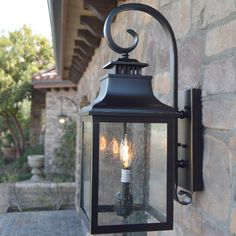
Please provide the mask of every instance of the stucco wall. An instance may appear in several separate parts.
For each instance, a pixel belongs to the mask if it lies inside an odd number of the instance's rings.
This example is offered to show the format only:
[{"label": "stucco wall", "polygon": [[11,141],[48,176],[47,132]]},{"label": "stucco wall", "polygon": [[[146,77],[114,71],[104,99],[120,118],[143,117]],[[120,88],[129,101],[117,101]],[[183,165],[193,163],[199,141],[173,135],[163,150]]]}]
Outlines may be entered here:
[{"label": "stucco wall", "polygon": [[[77,104],[77,92],[71,89],[67,91],[62,90],[58,91],[54,90],[48,91],[46,94],[46,115],[45,122],[46,126],[45,133],[45,172],[56,172],[55,163],[55,158],[54,152],[58,145],[60,139],[63,133],[64,126],[58,123],[57,117],[61,112],[61,101],[60,97],[66,97],[72,100]],[[63,99],[63,113],[69,117],[75,120],[76,114],[77,114],[75,105],[67,99]]]},{"label": "stucco wall", "polygon": [[[236,5],[234,0],[147,0],[142,2],[152,6],[159,10],[170,21],[177,39],[179,54],[179,90],[198,87],[202,89],[204,140],[204,155],[203,174],[205,191],[193,194],[193,203],[188,206],[182,206],[175,202],[175,221],[174,231],[162,232],[153,232],[148,235],[214,236],[236,235],[236,124],[235,120],[236,114],[236,21]],[[150,65],[143,73],[153,75],[153,88],[156,96],[166,102],[171,102],[168,96],[171,90],[168,69],[168,57],[167,46],[164,33],[156,21],[144,13],[121,13],[113,25],[113,34],[119,44],[127,46],[130,39],[125,30],[130,27],[134,29],[139,33],[140,41],[136,49],[130,56],[136,58],[142,62],[146,62]],[[78,93],[80,97],[87,95],[90,102],[95,98],[99,87],[99,79],[107,72],[102,67],[107,61],[118,58],[108,47],[103,38],[100,46],[96,51],[86,71],[78,84]],[[80,153],[78,148],[77,169],[77,198],[79,198],[79,185]],[[139,2],[130,0],[125,2]]]}]

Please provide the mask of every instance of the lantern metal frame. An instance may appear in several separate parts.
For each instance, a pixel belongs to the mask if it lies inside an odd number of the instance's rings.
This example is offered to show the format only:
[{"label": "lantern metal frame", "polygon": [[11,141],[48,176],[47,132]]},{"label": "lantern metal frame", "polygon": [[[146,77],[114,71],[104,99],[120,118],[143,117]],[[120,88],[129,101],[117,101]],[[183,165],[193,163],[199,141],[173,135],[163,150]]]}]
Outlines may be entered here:
[{"label": "lantern metal frame", "polygon": [[[187,205],[191,203],[192,199],[192,192],[203,190],[202,169],[202,136],[201,113],[201,91],[198,89],[193,89],[184,93],[181,98],[181,110],[179,110],[178,103],[178,62],[177,45],[173,31],[169,23],[163,15],[155,9],[147,5],[136,3],[127,4],[121,5],[111,11],[105,22],[104,29],[104,35],[111,49],[118,53],[122,54],[122,58],[107,64],[104,68],[109,70],[107,75],[101,81],[100,91],[96,100],[91,104],[81,110],[82,122],[89,120],[92,124],[92,132],[93,136],[92,141],[91,166],[91,181],[90,202],[91,204],[90,219],[86,216],[86,212],[83,209],[83,197],[81,193],[81,206],[83,215],[92,234],[109,233],[144,231],[169,230],[173,228],[173,198],[182,205]],[[166,205],[167,221],[163,223],[131,224],[123,225],[98,225],[98,212],[102,210],[102,206],[98,206],[99,150],[99,123],[103,122],[162,123],[167,123],[167,139],[168,147],[167,154],[167,200]],[[143,76],[140,70],[148,65],[128,58],[128,53],[134,49],[138,43],[138,36],[136,32],[131,29],[126,30],[134,39],[132,45],[127,48],[123,48],[117,45],[112,38],[110,29],[112,21],[117,14],[128,10],[135,10],[147,13],[156,19],[162,26],[166,34],[169,45],[170,64],[171,76],[173,80],[173,107],[167,105],[160,102],[153,94],[151,83],[151,76]],[[185,127],[185,132],[178,132],[178,122],[180,127]],[[82,169],[81,190],[83,193],[83,167]],[[106,206],[106,209],[114,211],[113,206]],[[178,188],[179,186],[183,187],[179,192]],[[82,150],[82,163],[84,158]],[[182,159],[177,158],[181,154]],[[83,144],[83,136],[81,138]]]},{"label": "lantern metal frame", "polygon": [[[102,122],[109,122],[114,123],[118,122],[133,123],[162,123],[167,124],[167,144],[170,148],[175,146],[173,138],[171,138],[173,134],[173,128],[174,126],[173,119],[169,118],[143,117],[131,117],[131,113],[130,116],[115,117],[99,116],[95,116],[91,119],[87,116],[82,117],[82,122],[89,121],[93,123],[93,152],[91,160],[91,171],[92,175],[91,180],[91,197],[90,201],[92,206],[90,213],[91,219],[89,220],[87,216],[86,211],[81,207],[83,217],[89,229],[92,234],[130,232],[144,231],[167,230],[173,228],[173,178],[174,180],[173,171],[174,166],[173,157],[173,153],[174,149],[168,149],[167,160],[167,171],[166,175],[167,179],[166,188],[167,193],[166,210],[166,222],[160,223],[135,224],[119,225],[98,225],[98,212],[114,212],[114,205],[98,205],[99,176],[99,124]],[[160,219],[162,216],[155,212],[155,209],[152,209],[152,214]],[[81,184],[82,182],[81,191],[83,188],[83,174],[82,172]],[[81,203],[84,200],[81,194]]]}]

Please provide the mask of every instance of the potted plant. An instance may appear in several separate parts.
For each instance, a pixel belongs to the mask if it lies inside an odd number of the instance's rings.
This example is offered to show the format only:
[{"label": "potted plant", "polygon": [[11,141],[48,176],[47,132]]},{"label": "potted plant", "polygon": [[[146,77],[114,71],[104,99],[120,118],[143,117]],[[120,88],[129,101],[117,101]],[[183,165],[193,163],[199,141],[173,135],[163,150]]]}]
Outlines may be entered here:
[{"label": "potted plant", "polygon": [[7,162],[9,162],[15,159],[16,155],[16,148],[15,150],[13,139],[10,133],[8,132],[2,132],[1,135],[1,141],[2,145],[1,150],[3,154],[4,160]]}]

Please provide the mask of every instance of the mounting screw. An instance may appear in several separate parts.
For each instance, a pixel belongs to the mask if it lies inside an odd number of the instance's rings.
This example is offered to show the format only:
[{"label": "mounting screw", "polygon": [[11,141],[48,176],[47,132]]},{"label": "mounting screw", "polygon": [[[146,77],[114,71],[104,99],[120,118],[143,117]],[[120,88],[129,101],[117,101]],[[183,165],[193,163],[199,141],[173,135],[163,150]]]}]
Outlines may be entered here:
[{"label": "mounting screw", "polygon": [[187,148],[189,146],[186,144],[178,143],[177,145],[178,147]]},{"label": "mounting screw", "polygon": [[180,117],[178,118],[183,119],[188,117],[188,112],[187,112],[183,110],[179,111],[178,110],[179,116]]},{"label": "mounting screw", "polygon": [[181,159],[182,160],[177,160],[177,167],[180,168],[186,168],[188,165],[188,161]]}]

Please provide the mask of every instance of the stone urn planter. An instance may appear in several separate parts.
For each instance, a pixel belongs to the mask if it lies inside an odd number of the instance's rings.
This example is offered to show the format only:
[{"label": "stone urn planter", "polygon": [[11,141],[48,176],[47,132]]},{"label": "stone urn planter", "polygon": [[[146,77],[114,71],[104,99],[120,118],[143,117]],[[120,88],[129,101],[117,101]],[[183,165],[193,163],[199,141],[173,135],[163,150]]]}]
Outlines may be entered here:
[{"label": "stone urn planter", "polygon": [[42,169],[44,165],[44,155],[30,155],[26,158],[28,158],[28,162],[29,166],[33,169],[31,170],[32,176],[30,180],[33,182],[39,182],[43,180],[42,177]]}]

